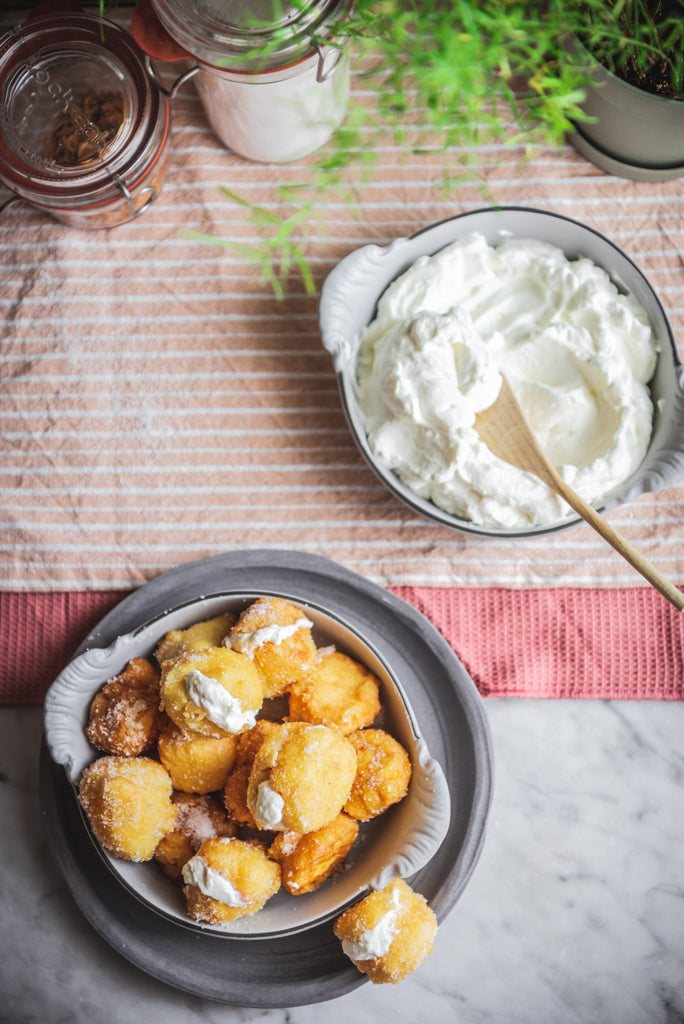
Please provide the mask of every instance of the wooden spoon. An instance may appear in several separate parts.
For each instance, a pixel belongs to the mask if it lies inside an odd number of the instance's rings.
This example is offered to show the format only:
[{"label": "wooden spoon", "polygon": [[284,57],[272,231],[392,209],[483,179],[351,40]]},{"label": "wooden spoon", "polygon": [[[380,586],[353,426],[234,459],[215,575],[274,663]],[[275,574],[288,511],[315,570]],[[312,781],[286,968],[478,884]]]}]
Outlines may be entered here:
[{"label": "wooden spoon", "polygon": [[583,501],[564,481],[544,456],[527,423],[507,380],[503,376],[501,390],[497,399],[491,407],[479,413],[475,421],[475,430],[494,455],[519,469],[532,473],[562,498],[653,586],[679,610],[684,610],[684,594],[602,518],[594,509]]}]

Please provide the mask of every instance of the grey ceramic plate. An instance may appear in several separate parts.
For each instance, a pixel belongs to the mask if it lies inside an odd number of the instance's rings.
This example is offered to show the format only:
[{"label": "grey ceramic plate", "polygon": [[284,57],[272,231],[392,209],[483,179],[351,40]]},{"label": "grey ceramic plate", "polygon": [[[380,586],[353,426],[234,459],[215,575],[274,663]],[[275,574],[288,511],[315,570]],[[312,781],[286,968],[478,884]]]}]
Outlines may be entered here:
[{"label": "grey ceramic plate", "polygon": [[[483,842],[492,784],[491,742],[482,700],[468,674],[439,633],[420,613],[399,598],[337,564],[316,556],[285,551],[254,550],[227,554],[178,567],[132,593],[110,612],[84,641],[77,653],[110,646],[116,639],[180,603],[223,591],[283,591],[298,594],[302,601],[328,608],[370,641],[402,683],[431,755],[442,765],[449,790],[451,818],[444,841],[429,862],[408,881],[429,900],[440,921],[455,904],[475,867]],[[328,922],[283,938],[248,939],[192,933],[150,910],[120,884],[93,845],[63,767],[54,763],[44,748],[41,769],[42,812],[49,846],[74,898],[88,920],[113,947],[147,973],[181,990],[233,1005],[273,1008],[323,1002],[358,987],[365,980],[343,955]]]},{"label": "grey ceramic plate", "polygon": [[387,246],[367,245],[350,253],[331,271],[322,288],[319,316],[323,343],[333,358],[346,417],[362,455],[388,489],[410,507],[427,518],[458,531],[486,537],[536,537],[565,529],[580,521],[573,514],[553,524],[522,529],[508,529],[483,526],[448,513],[410,489],[371,451],[356,394],[356,363],[361,334],[374,317],[377,301],[392,281],[410,267],[418,257],[434,253],[472,232],[480,232],[491,246],[510,238],[534,239],[560,247],[569,259],[586,256],[607,272],[618,289],[630,291],[646,311],[661,350],[650,389],[655,411],[651,443],[641,467],[596,509],[602,512],[646,492],[659,490],[677,481],[684,471],[684,374],[669,322],[655,291],[639,268],[611,240],[579,222],[551,212],[520,207],[499,207],[468,212],[432,225],[409,237],[397,238]]}]

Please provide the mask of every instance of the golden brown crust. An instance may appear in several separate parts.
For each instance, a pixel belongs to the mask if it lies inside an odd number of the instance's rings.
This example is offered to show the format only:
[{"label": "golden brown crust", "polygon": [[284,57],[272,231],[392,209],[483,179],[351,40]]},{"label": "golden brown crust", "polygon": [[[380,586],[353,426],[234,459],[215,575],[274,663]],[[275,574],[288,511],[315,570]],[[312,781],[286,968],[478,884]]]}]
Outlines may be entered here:
[{"label": "golden brown crust", "polygon": [[168,718],[161,728],[158,743],[159,758],[170,774],[174,788],[189,793],[203,794],[218,791],[224,787],[235,760],[238,737],[231,735],[212,737],[182,731]]},{"label": "golden brown crust", "polygon": [[182,881],[182,867],[197,852],[204,841],[215,836],[228,837],[237,835],[237,826],[228,820],[226,813],[218,800],[209,794],[199,795],[177,791],[172,794],[172,800],[177,808],[177,818],[173,830],[162,838],[155,851],[154,858],[161,869],[167,876],[178,882]]},{"label": "golden brown crust", "polygon": [[356,750],[357,758],[357,770],[350,794],[344,806],[346,813],[359,820],[365,821],[385,812],[389,807],[403,799],[407,792],[411,774],[411,762],[405,749],[387,731],[376,729],[365,729],[349,734],[348,738]]},{"label": "golden brown crust", "polygon": [[318,661],[308,674],[289,688],[289,720],[322,724],[336,728],[346,734],[370,725],[380,712],[379,683],[377,677],[364,666],[341,652],[332,651]]},{"label": "golden brown crust", "polygon": [[[303,627],[278,643],[265,641],[257,646],[250,655],[261,675],[265,697],[272,697],[283,693],[291,684],[304,675],[314,666],[316,650],[310,627]],[[225,643],[241,643],[260,630],[275,626],[289,627],[306,618],[302,610],[284,599],[272,597],[264,597],[258,599],[242,612]]]},{"label": "golden brown crust", "polygon": [[[250,776],[246,803],[260,827],[305,833],[317,830],[329,822],[339,813],[348,797],[356,771],[356,756],[354,748],[342,734],[325,726],[305,723],[289,722],[277,726],[260,747],[255,756]],[[262,783],[268,785],[283,801],[281,819],[278,824],[261,822],[257,811]]]},{"label": "golden brown crust", "polygon": [[231,819],[248,827],[256,829],[257,825],[247,803],[247,794],[250,774],[257,751],[265,739],[277,725],[271,721],[259,720],[254,728],[240,735],[237,742],[235,760],[224,789],[224,802]]},{"label": "golden brown crust", "polygon": [[349,956],[355,966],[375,984],[397,983],[402,980],[420,965],[433,949],[437,925],[435,916],[424,897],[414,891],[402,879],[396,879],[380,891],[373,892],[344,912],[335,922],[334,933],[343,944],[343,949],[350,955],[349,947],[345,948],[346,944],[363,942],[364,934],[376,928],[389,919],[384,915],[391,915],[391,925],[389,929],[391,942],[386,952],[369,958],[359,959]]},{"label": "golden brown crust", "polygon": [[156,741],[159,730],[159,711],[160,677],[156,668],[143,657],[131,660],[117,677],[105,683],[91,703],[85,732],[88,739],[95,747],[105,753],[120,756],[136,756],[150,749]]},{"label": "golden brown crust", "polygon": [[198,650],[210,647],[220,647],[238,617],[232,611],[218,616],[198,622],[183,630],[168,631],[162,638],[155,649],[155,657],[160,664],[166,661],[193,650]]},{"label": "golden brown crust", "polygon": [[359,827],[358,822],[341,812],[329,823],[316,831],[303,835],[290,832],[279,833],[269,849],[269,855],[281,864],[283,887],[292,895],[302,895],[317,888],[330,877],[342,869],[345,860],[358,835]]},{"label": "golden brown crust", "polygon": [[235,890],[242,902],[242,906],[232,906],[204,893],[195,884],[185,884],[184,889],[188,912],[193,919],[214,924],[221,924],[257,912],[280,888],[280,866],[268,857],[262,844],[238,839],[215,838],[207,840],[202,844],[196,856],[200,857],[210,869],[218,872]]},{"label": "golden brown crust", "polygon": [[167,770],[158,762],[146,757],[125,758],[114,756],[104,756],[95,761],[85,769],[80,782],[79,800],[87,816],[94,834],[103,847],[123,859],[134,861],[145,861],[151,859],[161,839],[174,828],[178,810],[171,800],[172,786]]},{"label": "golden brown crust", "polygon": [[186,685],[186,676],[194,670],[218,683],[229,696],[240,701],[242,709],[258,712],[263,702],[263,691],[259,675],[249,658],[226,648],[211,647],[185,653],[163,663],[161,679],[161,701],[163,709],[181,731],[199,733],[206,736],[223,737],[228,731],[212,720],[205,711],[190,698]]}]

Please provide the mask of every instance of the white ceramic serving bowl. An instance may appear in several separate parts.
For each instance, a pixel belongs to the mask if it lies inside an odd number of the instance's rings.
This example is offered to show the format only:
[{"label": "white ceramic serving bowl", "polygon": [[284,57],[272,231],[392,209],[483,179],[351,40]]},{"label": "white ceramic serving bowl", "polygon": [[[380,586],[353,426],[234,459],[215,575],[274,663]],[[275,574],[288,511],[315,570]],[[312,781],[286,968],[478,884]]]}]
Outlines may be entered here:
[{"label": "white ceramic serving bowl", "polygon": [[[219,928],[196,923],[186,916],[181,888],[168,879],[153,861],[139,865],[111,856],[92,840],[119,882],[155,912],[189,929],[243,938],[273,938],[313,927],[328,919],[368,889],[380,887],[394,877],[409,877],[426,865],[443,842],[450,822],[450,794],[441,766],[431,758],[404,690],[385,660],[369,642],[326,609],[298,600],[297,595],[279,592],[269,595],[284,597],[299,606],[314,624],[313,635],[319,648],[331,644],[364,664],[380,678],[382,711],[377,724],[391,732],[408,751],[413,768],[409,791],[404,800],[375,820],[361,825],[359,836],[341,873],[310,894],[294,898],[282,890],[258,913]],[[150,657],[163,634],[228,611],[240,611],[263,593],[230,592],[205,597],[177,606],[118,639],[110,647],[89,649],[73,660],[54,682],[45,701],[45,739],[53,761],[63,766],[73,786],[77,789],[82,770],[99,755],[85,737],[84,728],[92,698],[106,680],[118,674],[132,657]]]},{"label": "white ceramic serving bowl", "polygon": [[551,212],[518,207],[497,207],[462,214],[433,225],[409,237],[398,238],[386,246],[367,245],[345,256],[327,277],[321,293],[319,317],[323,343],[333,359],[345,413],[353,435],[368,464],[391,491],[415,511],[440,524],[462,532],[487,537],[531,537],[556,532],[579,522],[575,514],[549,525],[510,529],[483,526],[449,513],[416,494],[373,454],[368,442],[356,394],[356,362],[361,335],[375,315],[377,302],[390,283],[423,255],[431,255],[472,232],[480,232],[491,246],[512,238],[539,240],[561,248],[569,259],[586,257],[605,270],[619,290],[631,292],[645,309],[661,349],[650,388],[655,411],[652,438],[645,458],[637,471],[597,507],[600,512],[629,501],[643,493],[663,489],[684,474],[684,373],[668,320],[656,293],[640,269],[608,238],[578,222]]}]

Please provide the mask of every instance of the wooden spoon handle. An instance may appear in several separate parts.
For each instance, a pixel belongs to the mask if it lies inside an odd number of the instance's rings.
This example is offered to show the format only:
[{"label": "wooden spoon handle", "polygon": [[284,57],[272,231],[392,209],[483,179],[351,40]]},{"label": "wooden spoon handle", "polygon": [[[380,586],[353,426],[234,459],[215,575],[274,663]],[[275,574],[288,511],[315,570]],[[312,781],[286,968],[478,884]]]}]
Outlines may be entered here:
[{"label": "wooden spoon handle", "polygon": [[684,610],[684,594],[666,577],[653,566],[647,559],[616,531],[589,505],[584,502],[562,479],[554,470],[553,475],[553,486],[557,493],[630,564],[656,589],[680,611]]}]

